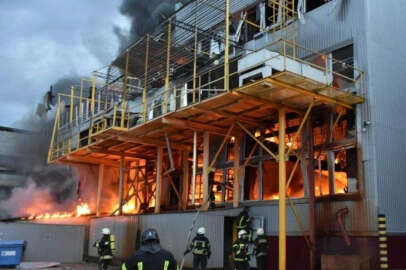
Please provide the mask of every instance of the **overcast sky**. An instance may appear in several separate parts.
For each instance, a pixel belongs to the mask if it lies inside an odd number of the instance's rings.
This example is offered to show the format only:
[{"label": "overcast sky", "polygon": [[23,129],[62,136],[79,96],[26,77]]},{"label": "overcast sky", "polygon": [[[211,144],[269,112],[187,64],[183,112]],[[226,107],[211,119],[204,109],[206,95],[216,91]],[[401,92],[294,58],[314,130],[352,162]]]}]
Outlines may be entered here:
[{"label": "overcast sky", "polygon": [[122,0],[0,0],[0,125],[13,126],[23,117],[35,110],[37,103],[41,101],[44,93],[52,83],[65,76],[78,75],[90,76],[92,71],[104,66],[112,61],[118,50],[118,40],[113,31],[113,26],[118,25],[125,28],[128,22],[117,10]]}]

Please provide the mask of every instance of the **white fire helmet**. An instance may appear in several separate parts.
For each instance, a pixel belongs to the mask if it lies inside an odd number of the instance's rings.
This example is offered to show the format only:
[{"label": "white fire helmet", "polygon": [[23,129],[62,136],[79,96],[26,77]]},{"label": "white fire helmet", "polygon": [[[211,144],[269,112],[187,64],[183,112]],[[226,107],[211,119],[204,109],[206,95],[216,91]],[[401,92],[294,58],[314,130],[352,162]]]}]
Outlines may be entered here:
[{"label": "white fire helmet", "polygon": [[238,233],[238,238],[241,239],[242,239],[247,235],[247,231],[244,230],[240,230]]},{"label": "white fire helmet", "polygon": [[257,235],[260,236],[264,235],[264,231],[263,228],[258,228],[257,231]]},{"label": "white fire helmet", "polygon": [[110,233],[110,229],[108,228],[103,228],[102,230],[102,234],[107,235],[111,234]]},{"label": "white fire helmet", "polygon": [[204,227],[200,227],[199,229],[198,227],[197,234],[202,235],[204,235],[206,232]]}]

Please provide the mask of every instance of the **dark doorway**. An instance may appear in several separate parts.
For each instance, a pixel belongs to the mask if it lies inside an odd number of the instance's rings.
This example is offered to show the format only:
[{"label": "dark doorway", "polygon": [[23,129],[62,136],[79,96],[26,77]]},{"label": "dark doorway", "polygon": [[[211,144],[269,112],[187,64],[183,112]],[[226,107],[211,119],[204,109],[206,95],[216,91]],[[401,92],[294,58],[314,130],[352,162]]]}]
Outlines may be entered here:
[{"label": "dark doorway", "polygon": [[235,217],[224,217],[224,270],[232,270],[234,269],[232,265],[232,253],[233,233],[234,223]]}]

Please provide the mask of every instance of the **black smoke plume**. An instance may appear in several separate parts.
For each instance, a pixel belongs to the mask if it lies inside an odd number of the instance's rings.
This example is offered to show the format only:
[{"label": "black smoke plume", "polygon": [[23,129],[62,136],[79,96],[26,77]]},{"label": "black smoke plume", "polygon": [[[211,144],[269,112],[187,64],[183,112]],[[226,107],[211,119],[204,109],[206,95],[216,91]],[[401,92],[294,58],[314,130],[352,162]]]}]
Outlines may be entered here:
[{"label": "black smoke plume", "polygon": [[[78,179],[75,170],[67,166],[55,165],[51,165],[47,164],[47,157],[53,129],[55,113],[55,108],[42,117],[38,117],[34,112],[29,114],[19,121],[18,126],[28,132],[23,134],[17,135],[10,139],[9,143],[13,146],[10,156],[16,156],[20,159],[16,167],[16,173],[26,178],[25,186],[16,188],[8,192],[8,198],[0,202],[0,219],[18,216],[22,216],[36,214],[40,214],[44,211],[71,211],[76,204],[78,185]],[[52,96],[56,97],[57,93],[70,93],[70,86],[80,84],[80,76],[70,76],[57,80],[52,86],[53,91]],[[34,213],[31,211],[36,211],[32,203],[37,204],[39,212]]]},{"label": "black smoke plume", "polygon": [[123,1],[120,7],[120,13],[130,18],[131,20],[131,28],[128,36],[126,36],[120,28],[116,27],[115,26],[114,31],[119,39],[120,43],[119,50],[121,51],[141,37],[148,33],[152,33],[158,25],[164,21],[175,12],[175,7],[185,5],[192,0],[123,0]]}]

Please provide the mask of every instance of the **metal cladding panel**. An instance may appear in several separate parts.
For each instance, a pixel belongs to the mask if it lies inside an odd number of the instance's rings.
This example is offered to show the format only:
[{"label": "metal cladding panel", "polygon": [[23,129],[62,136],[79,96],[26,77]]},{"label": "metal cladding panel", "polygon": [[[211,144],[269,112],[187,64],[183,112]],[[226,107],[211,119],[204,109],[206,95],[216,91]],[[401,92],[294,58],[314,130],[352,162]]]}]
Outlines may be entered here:
[{"label": "metal cladding panel", "polygon": [[321,202],[316,204],[316,228],[319,233],[324,233],[339,232],[337,224],[336,213],[339,210],[348,206],[349,212],[344,218],[345,226],[348,233],[352,235],[372,235],[376,234],[377,221],[377,217],[375,217],[375,223],[371,222],[368,219],[362,218],[370,215],[371,210],[370,207],[373,202],[365,200],[360,201],[347,201],[325,202]]},{"label": "metal cladding panel", "polygon": [[[343,0],[337,0],[328,3],[304,15],[306,24],[297,23],[297,42],[301,45],[310,48],[315,51],[330,51],[352,43],[354,47],[354,65],[365,72],[365,82],[368,82],[372,76],[369,70],[370,64],[367,55],[367,37],[366,32],[370,30],[366,26],[366,0],[355,1]],[[347,229],[351,231],[368,232],[377,230],[377,192],[376,188],[377,182],[376,172],[375,145],[374,135],[370,132],[361,132],[361,126],[364,121],[368,121],[371,117],[370,113],[372,100],[374,96],[374,92],[367,83],[366,92],[366,102],[357,106],[357,125],[358,141],[361,146],[363,170],[363,195],[365,199],[361,202],[339,202],[319,203],[317,209],[317,218],[325,219],[326,215],[334,216],[336,209],[346,206],[349,206],[351,220],[348,221]]]},{"label": "metal cladding panel", "polygon": [[[158,215],[145,215],[139,216],[140,222],[140,230],[142,231],[148,228],[155,228],[159,234],[162,247],[170,251],[178,262],[180,264],[183,254],[186,249],[188,233],[192,224],[193,220],[196,215],[196,211],[192,213],[160,214]],[[216,215],[212,212],[204,213],[202,212],[199,216],[192,232],[192,237],[196,234],[196,230],[201,226],[206,227],[206,236],[210,239],[212,250],[212,255],[208,263],[208,268],[219,268],[223,267],[223,254],[224,238],[223,234],[224,228],[224,215]],[[192,267],[192,255],[190,254],[185,257],[185,267]]]},{"label": "metal cladding panel", "polygon": [[93,245],[97,240],[101,238],[102,234],[101,235],[102,228],[109,228],[111,232],[115,237],[116,250],[113,256],[118,259],[124,259],[130,256],[135,250],[135,246],[138,227],[138,217],[106,217],[104,218],[98,218],[92,219],[90,223],[89,238],[89,256],[98,257],[97,250]]},{"label": "metal cladding panel", "polygon": [[[361,146],[363,170],[363,190],[364,202],[347,202],[346,205],[355,208],[349,210],[360,215],[354,217],[356,220],[349,222],[350,226],[349,231],[363,231],[368,232],[372,230],[376,231],[377,223],[377,180],[375,152],[375,136],[369,129],[365,132],[361,132],[362,123],[371,119],[371,114],[370,110],[374,109],[374,105],[375,92],[367,81],[374,77],[370,71],[371,64],[368,58],[367,47],[367,32],[370,31],[366,26],[367,16],[367,7],[366,0],[353,1],[345,0],[339,0],[335,1],[331,1],[309,12],[304,15],[305,23],[296,22],[296,42],[300,45],[311,49],[314,51],[331,51],[350,44],[354,46],[354,65],[365,72],[364,78],[367,83],[366,92],[366,102],[356,107],[357,113],[357,125],[358,141]],[[322,202],[317,212],[317,219],[327,215],[334,216],[334,210],[339,208],[344,204],[341,202],[332,202],[325,205],[325,210]],[[250,42],[247,47],[254,48],[260,48],[272,40],[271,35],[265,35],[263,38]],[[387,16],[381,16],[383,21]],[[401,86],[397,89],[401,91]],[[402,70],[399,66],[398,70]]]},{"label": "metal cladding panel", "polygon": [[369,73],[368,90],[373,93],[371,123],[369,128],[375,136],[376,154],[376,166],[378,200],[379,212],[387,215],[387,232],[392,233],[406,233],[406,212],[404,208],[404,203],[406,184],[404,177],[406,172],[404,164],[406,149],[405,135],[406,129],[406,108],[404,102],[406,95],[404,83],[406,53],[404,49],[406,38],[404,27],[406,7],[406,1],[386,0],[388,1],[369,1],[367,5],[367,23],[368,27],[367,36],[368,45],[367,49],[369,65]]},{"label": "metal cladding panel", "polygon": [[56,225],[27,223],[0,223],[0,238],[4,240],[26,240],[26,249],[24,254],[23,261],[54,261],[67,263],[70,262],[81,262],[83,259],[86,233],[85,235],[86,226]]},{"label": "metal cladding panel", "polygon": [[[251,216],[265,217],[265,230],[266,234],[271,235],[278,235],[278,224],[279,220],[278,215],[278,203],[276,202],[270,204],[266,206],[251,206],[249,212]],[[302,235],[302,232],[293,213],[291,208],[287,204],[286,209],[286,220],[287,226],[286,231],[288,235]],[[308,232],[309,228],[309,214],[308,207],[307,203],[299,202],[294,202],[295,207],[297,211],[301,221],[303,223],[305,231]]]}]

